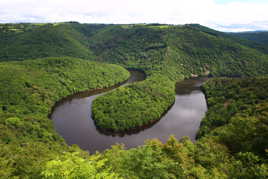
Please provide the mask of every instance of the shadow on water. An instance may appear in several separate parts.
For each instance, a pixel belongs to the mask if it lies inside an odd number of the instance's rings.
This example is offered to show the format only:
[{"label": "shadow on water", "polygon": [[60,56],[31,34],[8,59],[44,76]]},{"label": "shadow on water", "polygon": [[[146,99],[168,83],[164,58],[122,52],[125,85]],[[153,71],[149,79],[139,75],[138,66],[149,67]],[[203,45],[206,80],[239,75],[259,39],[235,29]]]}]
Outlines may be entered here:
[{"label": "shadow on water", "polygon": [[52,111],[48,116],[50,118],[51,118],[53,113],[56,109],[58,107],[61,105],[63,105],[66,103],[70,102],[75,99],[87,98],[88,97],[101,94],[112,90],[118,88],[118,87],[127,85],[131,83],[142,81],[145,79],[146,79],[146,75],[143,71],[134,69],[128,69],[130,73],[130,78],[123,82],[117,84],[113,86],[106,88],[96,89],[79,92],[76,93],[65,97],[55,103],[54,107],[53,105],[51,112]]},{"label": "shadow on water", "polygon": [[176,94],[179,95],[184,95],[191,94],[193,91],[198,90],[196,91],[200,90],[200,88],[204,82],[208,80],[208,77],[195,77],[197,78],[193,78],[189,79],[176,83]]},{"label": "shadow on water", "polygon": [[[96,128],[91,115],[91,109],[92,101],[98,96],[102,95],[118,86],[108,89],[84,92],[73,95],[66,98],[56,104],[50,118],[54,119],[53,120],[56,131],[64,138],[69,145],[76,144],[82,148],[91,152],[102,151],[117,143],[124,143],[127,148],[129,148],[141,145],[148,139],[157,138],[164,142],[167,140],[170,135],[175,135],[178,139],[184,136],[189,136],[190,139],[195,140],[196,134],[199,128],[201,119],[203,118],[207,110],[207,106],[204,94],[203,93],[200,88],[203,82],[207,80],[207,78],[195,78],[193,79],[185,80],[176,84],[176,96],[174,104],[162,117],[160,121],[155,121],[145,126],[126,132],[116,133],[109,131],[104,131]],[[131,71],[131,77],[124,85],[135,82],[140,81],[145,79],[145,74],[138,71]]]}]

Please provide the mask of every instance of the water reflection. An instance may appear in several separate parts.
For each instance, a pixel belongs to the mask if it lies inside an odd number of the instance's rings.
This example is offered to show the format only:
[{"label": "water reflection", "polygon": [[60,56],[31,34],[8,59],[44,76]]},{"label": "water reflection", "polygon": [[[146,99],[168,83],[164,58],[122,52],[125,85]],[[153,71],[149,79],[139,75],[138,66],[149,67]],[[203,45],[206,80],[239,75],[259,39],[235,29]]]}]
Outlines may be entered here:
[{"label": "water reflection", "polygon": [[[146,126],[141,130],[132,131],[132,132],[114,136],[106,132],[103,133],[96,129],[94,122],[91,118],[91,107],[92,101],[99,95],[95,95],[88,97],[78,98],[74,98],[56,107],[51,117],[54,121],[55,128],[65,139],[68,144],[77,144],[82,148],[92,152],[101,151],[108,148],[112,145],[118,143],[124,143],[127,148],[134,147],[143,144],[146,139],[157,138],[164,142],[167,140],[170,135],[175,135],[178,139],[184,136],[188,136],[193,140],[195,139],[201,120],[204,116],[207,108],[205,97],[200,88],[201,84],[207,79],[200,78],[196,79],[186,80],[177,84],[176,87],[176,99],[174,104],[168,112],[163,116],[161,120],[153,124]],[[141,75],[138,71],[132,74],[131,82],[141,79]]]}]

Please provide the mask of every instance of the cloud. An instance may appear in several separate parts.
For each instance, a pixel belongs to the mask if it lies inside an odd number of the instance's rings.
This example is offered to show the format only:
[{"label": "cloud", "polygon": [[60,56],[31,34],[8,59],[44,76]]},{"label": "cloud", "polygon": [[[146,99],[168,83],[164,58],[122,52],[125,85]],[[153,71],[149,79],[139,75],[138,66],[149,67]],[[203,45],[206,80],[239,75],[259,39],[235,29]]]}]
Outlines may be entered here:
[{"label": "cloud", "polygon": [[267,32],[268,28],[268,21],[256,21],[251,23],[245,24],[237,24],[221,25],[220,24],[216,25],[214,24],[215,29],[217,29],[221,31],[237,32],[246,31],[251,31],[266,30]]},{"label": "cloud", "polygon": [[41,0],[0,0],[0,22],[50,22],[73,21],[78,21],[84,23],[152,23],[156,22],[161,23],[175,24],[198,23],[220,30],[229,31],[254,30],[267,30],[268,28],[267,22],[268,18],[268,13],[266,13],[268,6],[268,2],[260,1],[255,2],[247,1],[246,2],[234,0],[232,2],[224,3],[218,3],[214,0],[143,0]]}]

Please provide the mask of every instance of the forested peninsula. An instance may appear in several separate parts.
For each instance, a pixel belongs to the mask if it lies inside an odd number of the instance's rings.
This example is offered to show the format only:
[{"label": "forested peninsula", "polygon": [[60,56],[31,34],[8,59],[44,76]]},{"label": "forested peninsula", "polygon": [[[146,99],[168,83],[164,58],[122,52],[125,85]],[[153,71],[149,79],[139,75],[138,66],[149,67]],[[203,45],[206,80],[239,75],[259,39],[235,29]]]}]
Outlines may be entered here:
[{"label": "forested peninsula", "polygon": [[[268,95],[268,57],[264,40],[260,41],[256,36],[251,37],[220,32],[197,24],[176,25],[154,24],[131,24],[127,25],[105,24],[82,24],[75,22],[36,24],[27,23],[9,24],[0,24],[0,165],[0,176],[4,178],[97,178],[167,178],[268,178],[268,160],[267,156],[268,144]],[[90,154],[75,145],[69,147],[64,140],[55,130],[49,115],[55,103],[65,97],[78,92],[112,87],[125,81],[131,76],[127,68],[137,69],[146,73],[146,80],[120,87],[97,98],[93,103],[92,109],[96,126],[105,130],[125,131],[157,121],[174,103],[175,85],[177,81],[197,76],[212,76],[202,87],[207,99],[208,110],[201,124],[197,141],[193,142],[187,137],[177,140],[173,135],[165,144],[156,139],[145,141],[144,145],[129,149],[120,144],[114,146],[104,151]]]}]

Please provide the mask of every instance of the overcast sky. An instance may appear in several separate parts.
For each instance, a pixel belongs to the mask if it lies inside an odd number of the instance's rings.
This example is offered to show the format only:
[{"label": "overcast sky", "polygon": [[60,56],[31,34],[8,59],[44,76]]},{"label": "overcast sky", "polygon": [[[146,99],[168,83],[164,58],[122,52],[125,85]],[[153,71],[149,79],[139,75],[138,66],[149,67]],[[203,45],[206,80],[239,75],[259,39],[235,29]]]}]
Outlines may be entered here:
[{"label": "overcast sky", "polygon": [[19,22],[50,22],[77,21],[83,23],[119,23],[123,24],[132,23],[163,23],[174,24],[197,23],[222,31],[238,31],[261,30],[268,30],[268,0],[0,0],[0,23]]}]

